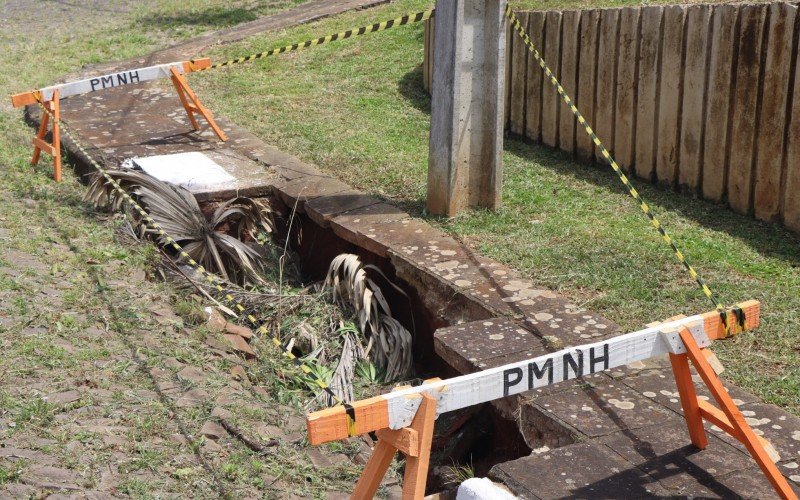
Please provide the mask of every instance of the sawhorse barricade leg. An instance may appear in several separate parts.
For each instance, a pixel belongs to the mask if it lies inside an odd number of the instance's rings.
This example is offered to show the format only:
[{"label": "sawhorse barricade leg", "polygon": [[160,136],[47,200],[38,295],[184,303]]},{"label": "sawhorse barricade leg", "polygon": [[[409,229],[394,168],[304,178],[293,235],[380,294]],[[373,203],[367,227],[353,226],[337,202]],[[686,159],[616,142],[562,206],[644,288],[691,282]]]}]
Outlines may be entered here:
[{"label": "sawhorse barricade leg", "polygon": [[436,400],[428,394],[422,394],[422,400],[410,427],[396,430],[384,429],[377,431],[378,442],[350,498],[357,500],[373,498],[391,462],[398,450],[407,456],[403,485],[403,500],[420,500],[424,498],[436,412]]},{"label": "sawhorse barricade leg", "polygon": [[[788,499],[797,499],[787,480],[780,472],[765,448],[763,438],[755,434],[725,388],[690,331],[685,327],[680,330],[680,337],[686,349],[686,353],[678,354],[669,354],[691,440],[694,445],[701,449],[705,449],[708,443],[703,423],[704,418],[744,444],[747,449],[781,498]],[[693,383],[689,366],[690,361],[721,408],[718,408],[707,402],[698,398]]]},{"label": "sawhorse barricade leg", "polygon": [[175,68],[170,68],[171,78],[183,106],[195,131],[201,129],[195,116],[195,113],[199,114],[204,117],[221,141],[226,141],[227,137],[217,124],[213,117],[212,112],[203,106],[194,92],[189,86],[184,76],[178,72]]},{"label": "sawhorse barricade leg", "polygon": [[[60,132],[59,124],[60,120],[60,112],[59,91],[55,90],[51,100],[41,103],[46,110],[43,110],[37,135],[33,140],[34,150],[31,162],[32,166],[38,164],[42,150],[52,156],[54,164],[54,180],[61,183],[62,175]],[[45,140],[51,118],[52,113],[52,145]]]}]

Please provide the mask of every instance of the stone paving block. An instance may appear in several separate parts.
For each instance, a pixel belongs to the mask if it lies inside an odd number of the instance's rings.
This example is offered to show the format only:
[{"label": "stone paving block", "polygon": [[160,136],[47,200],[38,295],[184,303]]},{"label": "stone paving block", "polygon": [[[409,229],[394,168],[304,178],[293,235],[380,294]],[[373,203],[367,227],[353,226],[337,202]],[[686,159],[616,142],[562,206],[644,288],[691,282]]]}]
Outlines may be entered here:
[{"label": "stone paving block", "polygon": [[[437,330],[434,335],[434,344],[438,355],[461,373],[469,373],[487,368],[486,361],[494,359],[506,359],[507,355],[523,352],[528,353],[532,344],[541,345],[541,339],[511,320],[505,319],[490,319],[467,323]],[[545,354],[546,350],[542,348],[540,353]],[[505,363],[499,363],[492,366],[498,366]]]},{"label": "stone paving block", "polygon": [[[619,378],[622,383],[656,402],[682,414],[682,409],[674,377],[671,368],[668,363],[662,368],[656,368],[636,375]],[[729,391],[735,403],[740,406],[758,400],[754,395],[735,387],[730,387]],[[716,405],[706,387],[702,382],[697,374],[693,374],[695,388],[699,397]]]},{"label": "stone paving block", "polygon": [[254,140],[252,146],[247,148],[246,154],[251,158],[264,164],[273,169],[278,176],[287,180],[291,180],[307,176],[314,176],[325,175],[318,167],[304,162],[297,158],[276,148],[259,141],[246,131],[242,131],[249,139]]},{"label": "stone paving block", "polygon": [[651,478],[605,446],[595,442],[585,442],[567,446],[496,465],[489,471],[489,477],[502,482],[515,494],[523,498],[640,498],[658,496],[665,496],[666,492],[658,483],[654,483]]},{"label": "stone paving block", "polygon": [[658,481],[667,489],[678,490],[687,482],[687,475],[713,490],[715,479],[731,472],[751,468],[754,464],[751,458],[722,440],[710,434],[708,447],[701,451],[692,445],[683,419],[669,418],[642,428],[622,431],[600,438],[598,442],[605,444],[629,462],[635,465]]},{"label": "stone paving block", "polygon": [[576,435],[591,438],[606,435],[624,429],[636,429],[650,425],[654,422],[664,422],[671,420],[682,421],[681,417],[655,402],[644,397],[620,383],[606,380],[591,387],[587,385],[577,386],[571,390],[558,392],[534,399],[531,403],[522,407],[522,418],[534,422],[546,418],[552,419],[558,424]]},{"label": "stone paving block", "polygon": [[563,348],[568,346],[596,342],[615,336],[622,333],[620,327],[606,319],[581,307],[567,303],[563,307],[543,309],[525,318],[524,322],[544,338],[553,338],[559,341],[562,346],[555,345],[554,347]]},{"label": "stone paving block", "polygon": [[[753,428],[754,432],[768,440],[773,446],[780,456],[780,463],[800,462],[800,418],[790,414],[786,411],[774,405],[760,402],[751,402],[739,406],[748,424]],[[736,440],[715,427],[712,427],[710,432],[739,448],[744,450],[744,446]]]},{"label": "stone paving block", "polygon": [[289,207],[296,210],[301,213],[305,213],[305,203],[309,200],[323,196],[329,196],[348,191],[351,189],[348,185],[338,180],[327,176],[319,175],[317,176],[306,176],[283,182],[276,182],[273,188],[275,194]]},{"label": "stone paving block", "polygon": [[386,245],[379,244],[372,239],[377,232],[377,228],[383,224],[411,218],[407,213],[390,204],[380,203],[349,211],[330,220],[330,226],[336,235],[350,242],[382,257],[388,256]]},{"label": "stone paving block", "polygon": [[[719,493],[720,498],[776,498],[777,496],[769,481],[758,467],[753,463],[749,469],[734,472],[720,479],[718,481],[728,489]],[[796,495],[800,496],[800,486],[795,482],[790,480],[789,483]]]},{"label": "stone paving block", "polygon": [[306,212],[313,221],[322,227],[330,227],[330,219],[338,215],[354,210],[376,204],[381,203],[379,199],[356,190],[350,190],[328,196],[322,196],[306,202],[305,207]]}]

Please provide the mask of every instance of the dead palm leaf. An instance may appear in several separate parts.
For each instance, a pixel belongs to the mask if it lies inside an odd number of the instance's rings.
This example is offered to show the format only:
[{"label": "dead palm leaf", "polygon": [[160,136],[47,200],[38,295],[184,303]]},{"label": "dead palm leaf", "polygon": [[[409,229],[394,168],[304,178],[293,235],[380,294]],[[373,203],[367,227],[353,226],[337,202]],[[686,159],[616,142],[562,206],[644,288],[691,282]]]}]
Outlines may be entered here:
[{"label": "dead palm leaf", "polygon": [[[141,235],[152,235],[162,246],[168,246],[168,237],[172,238],[181,245],[188,255],[208,270],[220,274],[223,278],[239,283],[249,283],[262,284],[263,259],[258,251],[241,240],[245,237],[252,238],[257,230],[272,231],[265,207],[248,198],[234,198],[219,205],[209,221],[204,215],[194,196],[186,189],[159,180],[143,172],[132,170],[110,170],[109,175],[125,189],[149,214],[152,219],[164,230],[165,235],[144,224],[139,214],[128,209],[128,213],[139,225]],[[84,197],[97,207],[107,206],[114,210],[123,208],[124,198],[103,176],[95,175]]]},{"label": "dead palm leaf", "polygon": [[332,300],[341,307],[351,306],[355,311],[357,326],[367,340],[366,353],[378,369],[383,371],[385,380],[389,382],[404,378],[410,373],[412,365],[412,336],[399,322],[392,317],[389,305],[380,289],[372,280],[368,279],[363,265],[357,255],[349,254],[340,254],[331,262],[324,286],[331,291]]}]

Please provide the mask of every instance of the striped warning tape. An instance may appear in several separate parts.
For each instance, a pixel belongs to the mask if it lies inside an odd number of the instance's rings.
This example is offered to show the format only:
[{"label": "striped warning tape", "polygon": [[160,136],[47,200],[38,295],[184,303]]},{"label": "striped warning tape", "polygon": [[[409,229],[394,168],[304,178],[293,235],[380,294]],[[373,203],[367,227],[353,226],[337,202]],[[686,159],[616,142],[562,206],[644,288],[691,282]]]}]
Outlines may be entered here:
[{"label": "striped warning tape", "polygon": [[[648,218],[651,224],[659,233],[664,242],[671,248],[678,260],[701,288],[704,294],[709,298],[720,313],[727,332],[729,328],[726,309],[696,270],[688,261],[685,255],[677,246],[635,188],[598,137],[588,122],[583,116],[539,53],[526,31],[509,5],[506,6],[506,15],[512,24],[515,30],[523,40],[536,61],[540,66],[564,102],[570,109],[624,185],[628,192],[638,203],[642,211]],[[733,309],[739,323],[743,323],[744,319],[742,310]]]},{"label": "striped warning tape", "polygon": [[431,9],[426,11],[405,15],[398,18],[372,24],[372,25],[353,28],[342,32],[281,47],[258,53],[229,60],[203,68],[196,68],[195,72],[205,71],[209,70],[233,65],[284,53],[300,50],[310,47],[320,45],[334,41],[386,30],[393,27],[416,23],[426,20],[432,17],[435,9]]},{"label": "striped warning tape", "polygon": [[[69,138],[75,146],[98,172],[108,181],[115,191],[123,197],[124,201],[140,215],[147,225],[166,241],[168,246],[173,248],[184,262],[202,275],[210,285],[214,287],[225,303],[233,306],[246,320],[254,329],[256,334],[270,337],[273,344],[281,350],[284,356],[292,361],[294,365],[313,381],[337,404],[343,404],[347,410],[350,406],[342,401],[330,388],[325,381],[288,349],[277,336],[270,335],[265,322],[261,322],[254,316],[221,285],[226,282],[207,270],[187,253],[176,240],[171,237],[136,201],[86,150],[66,122],[62,118],[59,122],[65,137]],[[54,118],[52,112],[45,107],[38,92],[35,99],[44,112]]]}]

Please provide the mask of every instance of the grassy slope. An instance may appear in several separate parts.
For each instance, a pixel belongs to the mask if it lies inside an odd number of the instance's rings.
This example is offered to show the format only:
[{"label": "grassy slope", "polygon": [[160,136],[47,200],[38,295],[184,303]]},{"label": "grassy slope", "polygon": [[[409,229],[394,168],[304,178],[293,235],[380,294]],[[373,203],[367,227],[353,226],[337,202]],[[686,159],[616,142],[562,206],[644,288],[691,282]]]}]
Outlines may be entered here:
[{"label": "grassy slope", "polygon": [[[0,386],[1,439],[12,446],[26,447],[25,439],[47,438],[52,443],[41,448],[57,465],[81,473],[83,487],[98,487],[98,470],[121,475],[114,492],[149,498],[161,495],[214,498],[219,496],[212,483],[219,479],[227,489],[245,496],[272,495],[289,490],[306,497],[326,497],[327,488],[352,485],[357,470],[353,465],[319,468],[310,463],[305,446],[282,446],[267,457],[254,458],[254,454],[240,445],[210,476],[192,460],[198,441],[179,446],[168,439],[184,424],[195,434],[208,416],[208,408],[171,412],[158,400],[136,401],[135,389],[152,389],[152,380],[132,367],[131,352],[143,359],[143,365],[163,367],[168,355],[216,374],[211,379],[217,389],[228,377],[229,365],[209,365],[203,330],[188,326],[178,334],[169,326],[152,325],[154,316],[149,309],[163,301],[175,300],[176,309],[197,307],[179,298],[170,287],[144,280],[126,289],[127,269],[151,270],[156,248],[150,245],[130,246],[116,240],[117,220],[100,217],[81,200],[85,187],[68,173],[61,184],[51,182],[52,163],[45,159],[35,169],[29,165],[32,131],[23,121],[21,110],[12,110],[5,96],[0,102],[0,299],[0,373],[4,382]],[[301,1],[149,0],[135,4],[114,0],[48,6],[50,15],[32,19],[24,1],[3,7],[0,37],[0,94],[5,95],[48,84],[86,64],[142,55],[204,31],[218,29]],[[114,390],[114,402],[99,408],[108,419],[121,417],[120,432],[134,444],[114,446],[112,460],[99,435],[82,429],[77,435],[62,410],[41,401],[39,393],[72,389],[79,377],[98,378],[102,389]],[[6,483],[15,483],[34,462],[0,459],[0,492]],[[242,429],[271,422],[255,404],[240,404],[236,409],[243,411]],[[24,265],[8,256],[26,255],[45,264],[18,277],[5,274],[11,267]],[[279,381],[295,375],[291,369],[276,379],[271,358],[264,356],[267,364],[254,367],[255,374]],[[114,334],[87,343],[84,328],[99,325]],[[112,356],[120,367],[116,376],[109,376],[99,369]],[[105,297],[100,296],[96,269],[108,270],[101,277],[110,284]],[[142,329],[157,339],[157,347],[140,345]],[[122,308],[125,316],[112,319],[107,302]],[[83,423],[95,415],[84,411],[78,419]],[[294,401],[289,391],[277,391],[278,396]],[[66,341],[75,348],[69,353],[59,346]],[[133,349],[123,342],[128,336],[135,345]],[[116,470],[119,462],[127,462],[125,469]],[[36,331],[21,334],[22,326]],[[127,435],[123,423],[132,427]]]},{"label": "grassy slope", "polygon": [[[269,142],[318,165],[363,190],[391,197],[417,214],[422,212],[426,176],[430,102],[421,85],[422,25],[415,25],[260,61],[250,66],[226,69],[193,77],[194,84],[212,108],[250,129]],[[629,328],[676,314],[713,309],[622,189],[608,167],[577,165],[559,153],[508,139],[505,150],[504,207],[496,214],[473,210],[454,219],[437,221],[446,229],[462,237],[480,251],[524,271],[533,281],[557,290]],[[727,303],[756,297],[764,302],[763,327],[755,334],[745,335],[715,347],[728,369],[726,377],[771,401],[800,413],[800,355],[797,311],[800,307],[800,240],[781,229],[732,214],[723,207],[667,192],[637,182],[643,195],[716,292]],[[352,13],[219,49],[211,55],[218,59],[238,56],[431,7],[428,1],[410,0],[363,12]],[[576,2],[528,2],[533,6],[558,7]]]}]

